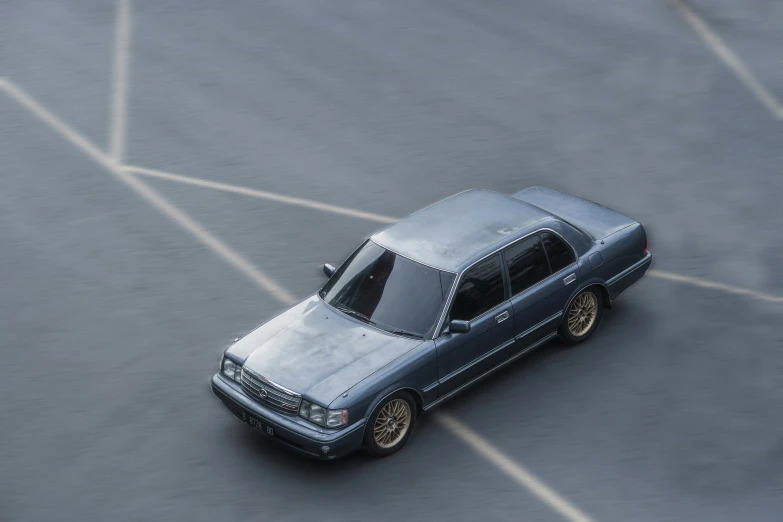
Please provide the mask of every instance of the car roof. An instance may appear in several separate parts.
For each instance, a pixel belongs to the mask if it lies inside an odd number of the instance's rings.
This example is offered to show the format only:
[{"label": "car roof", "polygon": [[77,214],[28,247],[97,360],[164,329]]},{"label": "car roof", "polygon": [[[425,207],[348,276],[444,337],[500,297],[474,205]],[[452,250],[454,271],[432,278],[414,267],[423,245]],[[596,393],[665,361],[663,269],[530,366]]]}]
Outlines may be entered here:
[{"label": "car roof", "polygon": [[374,242],[407,258],[441,270],[459,272],[468,265],[505,243],[534,231],[556,220],[552,215],[530,204],[503,194],[487,190],[469,190],[449,197],[421,210],[370,237]]}]

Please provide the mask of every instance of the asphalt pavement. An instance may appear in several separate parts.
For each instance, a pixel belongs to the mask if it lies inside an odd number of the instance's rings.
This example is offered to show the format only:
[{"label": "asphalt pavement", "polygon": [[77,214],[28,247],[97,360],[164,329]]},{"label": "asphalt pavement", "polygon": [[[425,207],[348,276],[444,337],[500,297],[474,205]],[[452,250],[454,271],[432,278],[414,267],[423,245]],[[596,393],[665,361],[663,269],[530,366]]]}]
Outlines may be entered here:
[{"label": "asphalt pavement", "polygon": [[[672,2],[407,0],[186,2],[132,0],[126,163],[398,217],[461,190],[482,187],[507,193],[538,184],[593,199],[642,220],[648,232],[656,270],[783,296],[783,127],[689,26]],[[0,346],[4,368],[0,391],[0,521],[140,520],[555,521],[564,519],[427,414],[407,448],[379,461],[361,453],[336,462],[314,462],[289,453],[236,421],[211,394],[208,384],[226,342],[284,309],[284,304],[258,287],[0,90]],[[618,300],[590,342],[573,349],[552,343],[439,408],[471,428],[598,522],[780,520],[783,512],[783,363],[782,304],[647,276]],[[101,148],[109,148],[115,4],[96,0],[0,2],[0,76],[12,81]],[[298,298],[313,293],[323,282],[321,263],[338,263],[381,223],[158,179],[140,178]],[[782,7],[772,0],[689,2],[776,98],[783,99]]]}]

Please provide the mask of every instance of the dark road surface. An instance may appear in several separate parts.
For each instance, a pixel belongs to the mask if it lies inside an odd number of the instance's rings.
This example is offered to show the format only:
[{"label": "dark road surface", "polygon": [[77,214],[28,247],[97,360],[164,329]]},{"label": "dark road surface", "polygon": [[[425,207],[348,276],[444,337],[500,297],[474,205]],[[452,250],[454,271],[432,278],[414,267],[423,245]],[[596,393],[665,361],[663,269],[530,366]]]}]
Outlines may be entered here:
[{"label": "dark road surface", "polygon": [[[134,0],[128,110],[127,163],[399,217],[467,187],[512,192],[537,183],[598,201],[640,219],[648,229],[656,269],[783,296],[783,127],[714,55],[668,2],[468,0],[160,2]],[[381,461],[360,453],[338,462],[313,462],[290,454],[238,423],[212,396],[207,385],[224,344],[284,307],[0,91],[0,343],[4,368],[0,391],[0,521],[270,520],[383,521],[417,520],[554,522],[563,519],[427,414],[406,450]],[[647,277],[620,298],[589,343],[570,350],[557,341],[440,408],[469,426],[598,522],[709,521],[779,521],[783,512],[783,305]],[[113,2],[50,0],[0,3],[0,76],[10,79],[99,146],[108,147],[115,12]],[[155,179],[141,178],[298,297],[304,297],[324,283],[319,264],[341,261],[378,223]],[[700,0],[693,5],[778,98],[783,98],[782,8],[774,1]]]}]

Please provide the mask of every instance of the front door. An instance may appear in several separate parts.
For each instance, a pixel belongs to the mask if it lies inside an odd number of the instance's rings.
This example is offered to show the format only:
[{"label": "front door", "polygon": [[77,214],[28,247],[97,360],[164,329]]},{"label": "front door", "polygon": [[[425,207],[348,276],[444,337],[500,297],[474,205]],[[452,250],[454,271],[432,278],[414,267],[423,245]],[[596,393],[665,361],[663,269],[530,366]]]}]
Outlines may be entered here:
[{"label": "front door", "polygon": [[500,254],[496,254],[467,269],[461,278],[449,312],[446,318],[446,326],[452,320],[467,320],[472,325],[468,333],[445,333],[436,340],[439,378],[439,396],[445,395],[496,365],[498,359],[503,359],[514,343],[513,312],[511,304],[507,299],[506,286],[504,282],[504,271]]}]

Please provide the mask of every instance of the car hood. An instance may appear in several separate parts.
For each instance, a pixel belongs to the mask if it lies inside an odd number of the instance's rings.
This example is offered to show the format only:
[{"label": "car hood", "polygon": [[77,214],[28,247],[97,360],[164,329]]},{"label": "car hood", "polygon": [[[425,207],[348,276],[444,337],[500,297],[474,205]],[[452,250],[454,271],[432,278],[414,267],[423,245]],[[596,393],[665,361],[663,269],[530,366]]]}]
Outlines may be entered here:
[{"label": "car hood", "polygon": [[251,370],[282,386],[324,405],[328,405],[342,393],[384,366],[420,345],[423,341],[396,336],[376,330],[344,316],[329,307],[317,296],[313,296],[256,329],[232,345],[228,350],[230,354],[245,360],[244,365]]}]

